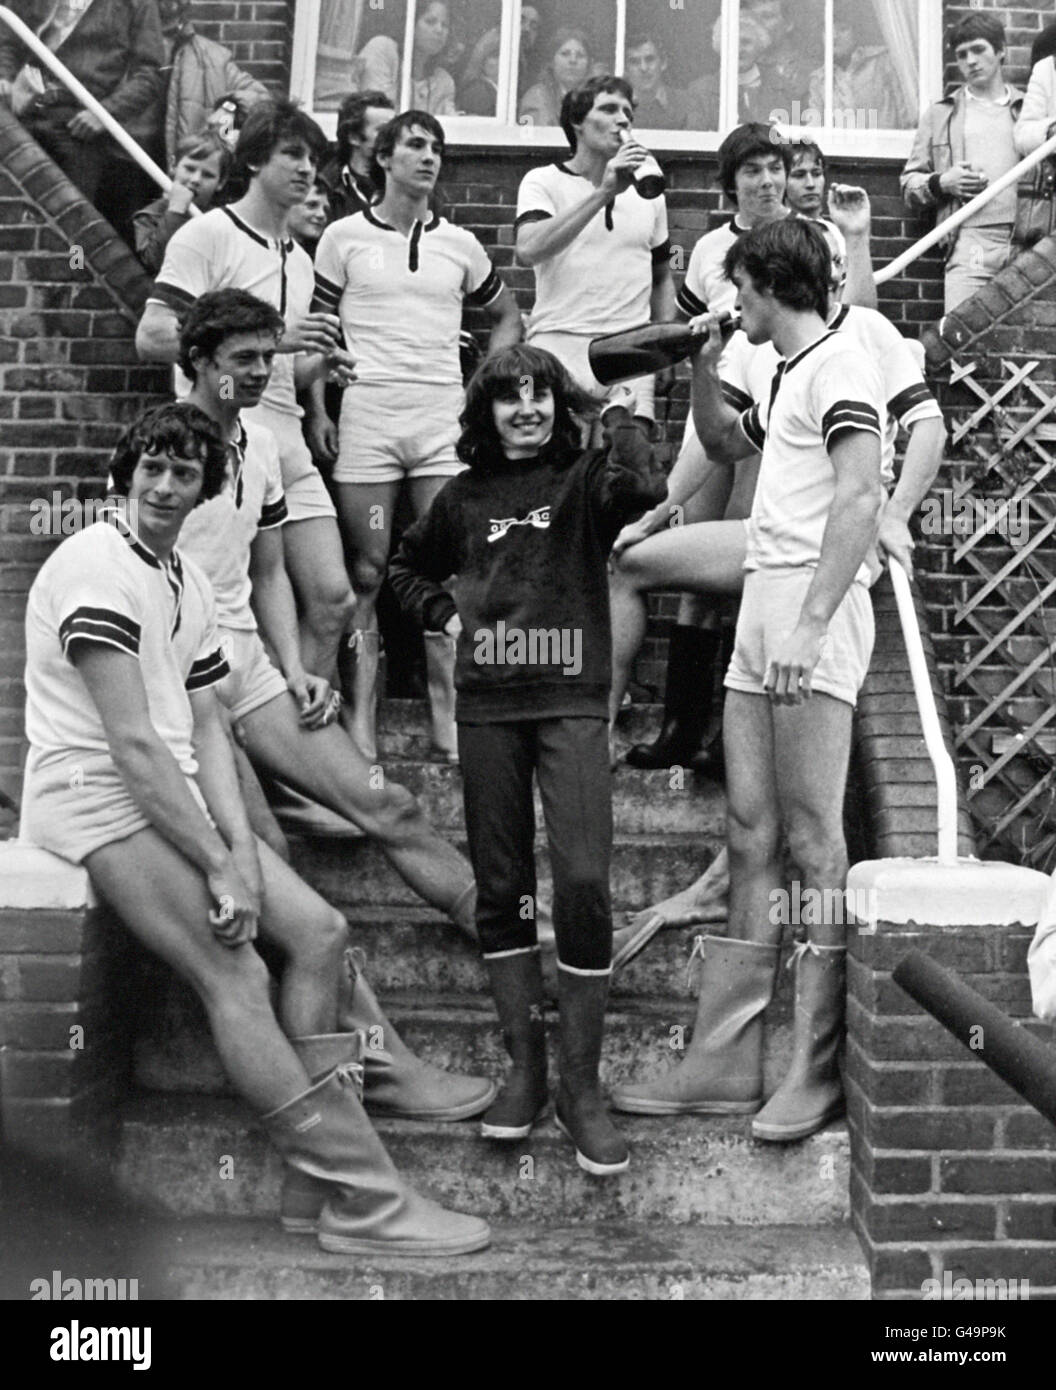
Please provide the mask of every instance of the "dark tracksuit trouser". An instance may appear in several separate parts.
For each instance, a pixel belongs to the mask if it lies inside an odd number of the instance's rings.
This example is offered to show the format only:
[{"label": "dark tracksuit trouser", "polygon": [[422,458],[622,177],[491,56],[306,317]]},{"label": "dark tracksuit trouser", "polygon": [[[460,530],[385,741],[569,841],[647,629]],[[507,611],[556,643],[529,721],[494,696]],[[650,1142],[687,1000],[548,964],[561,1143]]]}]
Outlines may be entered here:
[{"label": "dark tracksuit trouser", "polygon": [[607,720],[599,718],[569,717],[484,724],[458,723],[458,735],[469,851],[477,886],[476,921],[484,957],[531,949],[536,943],[533,772],[538,780],[553,871],[553,919],[559,963],[575,971],[606,973],[611,965],[612,925],[609,879],[613,829]]}]

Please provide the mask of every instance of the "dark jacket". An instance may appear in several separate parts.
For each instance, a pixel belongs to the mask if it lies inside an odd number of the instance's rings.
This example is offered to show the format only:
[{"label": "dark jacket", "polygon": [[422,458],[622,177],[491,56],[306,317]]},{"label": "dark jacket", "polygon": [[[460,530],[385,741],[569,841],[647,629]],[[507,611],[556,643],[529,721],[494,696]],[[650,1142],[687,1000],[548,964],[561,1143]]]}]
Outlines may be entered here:
[{"label": "dark jacket", "polygon": [[[165,50],[156,0],[93,0],[89,8],[55,54],[115,119],[124,124],[158,101],[158,75],[165,60]],[[6,27],[0,24],[0,78],[12,80],[24,63],[36,61]],[[54,7],[52,0],[9,0],[9,5],[36,33],[44,26]],[[45,71],[45,81],[52,86],[56,81]]]},{"label": "dark jacket", "polygon": [[[463,624],[456,659],[457,719],[470,724],[561,717],[606,717],[611,677],[611,632],[607,560],[615,537],[627,521],[666,495],[665,476],[653,466],[653,451],[635,425],[616,429],[612,448],[587,451],[562,469],[548,449],[535,460],[502,461],[495,469],[472,468],[446,483],[424,518],[406,533],[388,574],[401,605],[428,630],[441,630],[457,611]],[[453,597],[441,585],[454,574]]]},{"label": "dark jacket", "polygon": [[328,189],[330,208],[329,220],[332,222],[365,210],[371,206],[377,195],[377,191],[372,183],[352,174],[334,156],[320,169],[318,180]]}]

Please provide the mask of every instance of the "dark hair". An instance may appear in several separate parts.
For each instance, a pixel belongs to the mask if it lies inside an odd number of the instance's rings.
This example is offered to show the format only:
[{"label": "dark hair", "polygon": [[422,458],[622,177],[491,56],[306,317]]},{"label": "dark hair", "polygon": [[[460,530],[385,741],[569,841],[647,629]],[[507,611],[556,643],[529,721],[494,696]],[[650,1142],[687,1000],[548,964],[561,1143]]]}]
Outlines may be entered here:
[{"label": "dark hair", "polygon": [[726,253],[724,275],[730,280],[739,269],[749,276],[758,291],[771,291],[777,301],[789,308],[802,311],[814,310],[824,319],[828,316],[832,273],[832,258],[824,233],[811,221],[793,215],[752,229],[737,239]]},{"label": "dark hair", "polygon": [[412,108],[401,113],[388,122],[377,132],[371,166],[371,177],[376,187],[383,191],[385,186],[385,171],[377,160],[379,155],[390,156],[394,151],[402,134],[416,127],[423,129],[439,142],[441,158],[445,152],[446,138],[440,122],[430,113]]},{"label": "dark hair", "polygon": [[787,176],[792,164],[792,156],[786,141],[781,138],[775,127],[759,122],[752,122],[738,126],[727,135],[720,145],[718,152],[718,180],[726,196],[733,205],[737,207],[736,175],[741,166],[748,160],[755,157],[770,157],[776,154],[781,158]]},{"label": "dark hair", "polygon": [[601,94],[616,93],[625,97],[634,107],[636,103],[632,85],[623,78],[610,75],[602,75],[588,79],[584,84],[564,94],[560,115],[560,124],[573,153],[577,150],[577,137],[574,127],[581,124],[593,108],[596,98]]},{"label": "dark hair", "polygon": [[824,176],[827,172],[826,159],[820,147],[810,139],[803,138],[792,141],[789,146],[791,158],[788,172],[790,173],[797,160],[802,157],[810,158],[818,163]]},{"label": "dark hair", "polygon": [[1030,64],[1031,70],[1039,62],[1050,56],[1056,55],[1056,23],[1048,23],[1033,42],[1030,53]]},{"label": "dark hair", "polygon": [[425,69],[426,73],[431,73],[445,56],[453,36],[451,23],[452,17],[452,0],[419,0],[416,15],[415,25],[425,15],[433,4],[440,4],[446,9],[449,28],[448,42],[444,49],[436,55],[429,58]]},{"label": "dark hair", "polygon": [[207,129],[194,134],[185,136],[176,145],[173,161],[173,171],[182,159],[189,157],[204,159],[216,154],[220,155],[219,174],[219,184],[223,184],[231,166],[232,160],[232,153],[215,131]]},{"label": "dark hair", "polygon": [[210,359],[225,340],[233,336],[244,333],[269,333],[280,339],[285,327],[282,315],[271,305],[244,289],[228,288],[203,294],[190,307],[182,321],[179,346],[179,365],[186,376],[193,381],[196,377],[192,351]]},{"label": "dark hair", "polygon": [[147,410],[130,425],[116,445],[110,468],[110,493],[127,497],[135,469],[142,455],[171,454],[178,458],[196,459],[203,464],[203,481],[198,504],[218,495],[223,489],[227,467],[227,452],[217,425],[199,408],[187,402],[170,402]]},{"label": "dark hair", "polygon": [[979,11],[974,11],[959,20],[949,31],[948,42],[950,51],[955,54],[957,46],[977,40],[987,41],[998,54],[1006,49],[1006,33],[1003,23],[993,14]]},{"label": "dark hair", "polygon": [[661,57],[666,57],[666,47],[656,35],[648,31],[640,31],[630,35],[625,44],[625,54],[648,43],[652,43]]},{"label": "dark hair", "polygon": [[596,412],[596,404],[573,380],[564,365],[550,352],[523,343],[506,349],[485,360],[472,377],[467,387],[465,403],[460,419],[462,430],[456,449],[459,458],[470,466],[486,469],[505,458],[495,423],[491,403],[512,391],[519,392],[527,380],[550,389],[554,394],[555,414],[553,434],[547,448],[561,465],[568,465],[582,452],[581,427],[575,416],[587,417]]},{"label": "dark hair", "polygon": [[340,166],[345,166],[351,158],[353,142],[363,138],[366,114],[368,108],[383,108],[395,111],[394,101],[381,90],[366,90],[351,94],[343,99],[338,110],[336,137],[336,155]]},{"label": "dark hair", "polygon": [[255,103],[248,113],[238,136],[231,172],[231,181],[247,187],[261,166],[267,163],[280,143],[291,138],[302,141],[307,147],[314,162],[318,165],[328,146],[325,135],[313,119],[291,101],[267,99]]}]

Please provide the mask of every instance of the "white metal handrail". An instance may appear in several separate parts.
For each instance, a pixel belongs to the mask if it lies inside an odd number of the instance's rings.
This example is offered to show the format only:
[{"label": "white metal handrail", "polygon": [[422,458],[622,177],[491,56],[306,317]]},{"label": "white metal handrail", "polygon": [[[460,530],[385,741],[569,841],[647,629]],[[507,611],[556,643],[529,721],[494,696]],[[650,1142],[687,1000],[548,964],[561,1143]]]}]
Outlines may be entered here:
[{"label": "white metal handrail", "polygon": [[[0,5],[0,18],[35,56],[71,93],[74,97],[100,121],[106,131],[147,174],[167,193],[172,186],[172,180],[83,85],[27,25],[8,7]],[[190,210],[193,216],[199,210],[192,203]]]},{"label": "white metal handrail", "polygon": [[1012,183],[1018,183],[1019,179],[1050,155],[1056,154],[1056,135],[1053,135],[1004,174],[950,216],[939,223],[904,252],[874,274],[874,280],[877,285],[885,283],[900,273],[982,208]]},{"label": "white metal handrail", "polygon": [[935,772],[938,808],[938,863],[946,865],[957,864],[958,799],[955,767],[950,753],[945,744],[939,720],[908,576],[900,561],[891,556],[889,566],[926,746]]}]

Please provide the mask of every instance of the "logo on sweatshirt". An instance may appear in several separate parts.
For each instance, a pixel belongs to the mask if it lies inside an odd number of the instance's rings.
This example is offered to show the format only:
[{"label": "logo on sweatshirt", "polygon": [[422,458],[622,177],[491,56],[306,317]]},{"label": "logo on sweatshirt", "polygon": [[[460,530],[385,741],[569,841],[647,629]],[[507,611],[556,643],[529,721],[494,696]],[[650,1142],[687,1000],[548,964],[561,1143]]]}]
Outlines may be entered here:
[{"label": "logo on sweatshirt", "polygon": [[530,511],[525,518],[490,519],[490,531],[487,542],[492,543],[504,537],[513,526],[529,526],[539,529],[548,529],[550,525],[550,504]]}]

